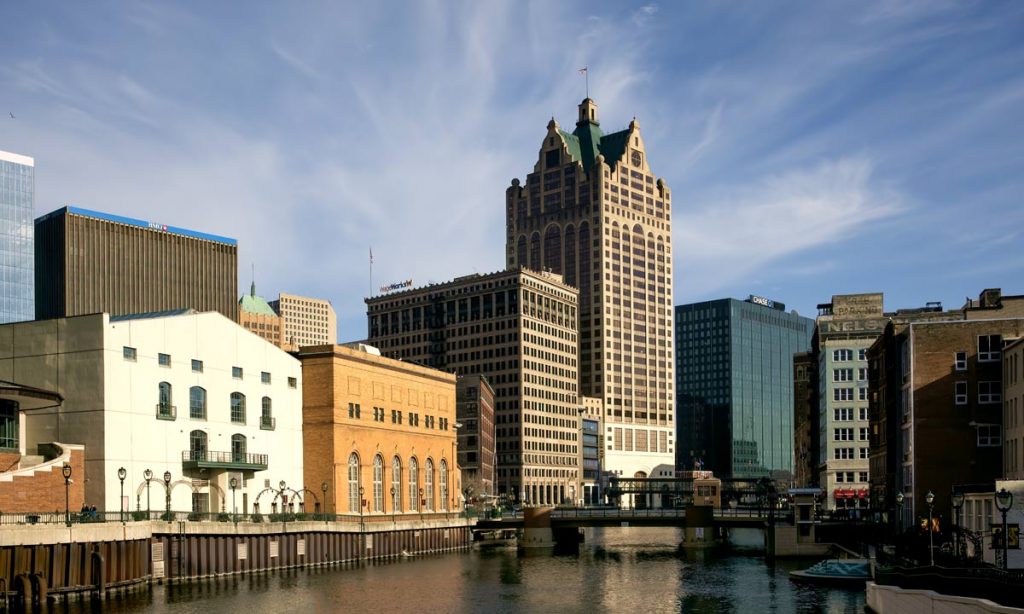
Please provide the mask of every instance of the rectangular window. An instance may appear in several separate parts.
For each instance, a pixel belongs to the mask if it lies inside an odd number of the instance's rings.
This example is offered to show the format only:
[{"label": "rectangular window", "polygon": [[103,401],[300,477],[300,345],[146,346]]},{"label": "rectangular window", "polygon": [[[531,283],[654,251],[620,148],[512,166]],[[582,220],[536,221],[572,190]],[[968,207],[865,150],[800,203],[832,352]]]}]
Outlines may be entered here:
[{"label": "rectangular window", "polygon": [[858,400],[863,401],[868,401],[868,388],[864,387],[858,389]]},{"label": "rectangular window", "polygon": [[158,356],[158,364],[161,366],[169,367],[171,363],[171,358],[169,354],[159,353]]},{"label": "rectangular window", "polygon": [[855,474],[851,471],[852,472],[846,472],[846,480],[848,483],[852,483],[855,481],[854,478]]},{"label": "rectangular window", "polygon": [[858,353],[858,360],[863,361],[867,360],[867,349],[860,349]]},{"label": "rectangular window", "polygon": [[858,368],[858,381],[867,381],[868,377],[868,368]]},{"label": "rectangular window", "polygon": [[268,372],[261,372],[261,382],[264,384],[271,384],[271,374]]},{"label": "rectangular window", "polygon": [[194,359],[191,359],[191,368],[193,372],[199,373],[203,373],[203,361]]},{"label": "rectangular window", "polygon": [[293,389],[297,388],[297,378],[293,377],[288,377],[287,379],[288,387]]},{"label": "rectangular window", "polygon": [[965,381],[957,381],[955,384],[955,392],[954,396],[956,405],[966,405],[968,398],[968,383]]},{"label": "rectangular window", "polygon": [[834,401],[853,401],[853,388],[844,387],[842,388],[836,388],[833,390],[834,394]]},{"label": "rectangular window", "polygon": [[858,476],[860,482],[864,482],[865,483],[869,481],[868,472],[861,471],[863,472],[859,472]]},{"label": "rectangular window", "polygon": [[1001,403],[1001,382],[995,381],[978,381],[978,404]]},{"label": "rectangular window", "polygon": [[860,447],[859,450],[859,458],[862,459],[868,459],[869,457],[869,448],[865,447]]},{"label": "rectangular window", "polygon": [[853,408],[849,407],[843,408],[834,408],[834,421],[848,421],[853,419]]},{"label": "rectangular window", "polygon": [[836,482],[839,483],[843,483],[844,481],[844,475],[846,475],[842,472],[837,472],[836,475]]},{"label": "rectangular window", "polygon": [[853,452],[853,448],[848,448],[845,447],[841,448],[834,448],[834,458],[837,460],[848,460],[854,458]]},{"label": "rectangular window", "polygon": [[965,371],[967,368],[967,351],[959,351],[955,353],[954,361],[955,371]]},{"label": "rectangular window", "polygon": [[865,427],[861,427],[858,434],[859,438],[859,441],[867,441],[869,434],[869,429]]},{"label": "rectangular window", "polygon": [[352,419],[360,419],[361,408],[359,404],[349,403],[348,406],[348,417]]},{"label": "rectangular window", "polygon": [[989,424],[978,425],[977,445],[980,447],[997,447],[1001,445],[1001,425]]},{"label": "rectangular window", "polygon": [[853,369],[849,368],[845,369],[834,369],[833,374],[833,381],[838,382],[846,382],[853,381]]},{"label": "rectangular window", "polygon": [[833,351],[833,361],[839,362],[852,360],[852,350],[848,349],[837,349]]},{"label": "rectangular window", "polygon": [[123,359],[131,361],[137,361],[137,352],[136,348],[125,346],[123,348]]},{"label": "rectangular window", "polygon": [[839,428],[834,430],[834,441],[854,441],[854,428]]},{"label": "rectangular window", "polygon": [[862,408],[859,408],[859,420],[868,420],[868,408],[864,407],[860,407]]},{"label": "rectangular window", "polygon": [[979,362],[989,362],[1001,360],[1001,335],[995,335],[982,335],[978,337],[978,358]]},{"label": "rectangular window", "polygon": [[243,379],[243,370],[241,367],[233,366],[232,369],[232,377],[235,379]]}]

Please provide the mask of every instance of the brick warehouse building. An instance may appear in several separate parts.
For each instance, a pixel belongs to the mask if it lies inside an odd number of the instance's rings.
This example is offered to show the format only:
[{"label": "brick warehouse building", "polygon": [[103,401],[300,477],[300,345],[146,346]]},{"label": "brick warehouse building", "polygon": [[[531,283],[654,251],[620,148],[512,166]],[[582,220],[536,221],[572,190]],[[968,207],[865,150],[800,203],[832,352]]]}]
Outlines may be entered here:
[{"label": "brick warehouse building", "polygon": [[923,498],[929,490],[935,494],[935,514],[951,518],[949,494],[953,485],[991,482],[1002,475],[1003,418],[1002,393],[1002,343],[1024,335],[1024,297],[1003,297],[998,290],[986,290],[978,301],[969,301],[962,309],[958,320],[890,322],[870,350],[871,484],[872,505],[895,517],[894,493],[901,490],[905,496],[903,526],[928,512]]}]

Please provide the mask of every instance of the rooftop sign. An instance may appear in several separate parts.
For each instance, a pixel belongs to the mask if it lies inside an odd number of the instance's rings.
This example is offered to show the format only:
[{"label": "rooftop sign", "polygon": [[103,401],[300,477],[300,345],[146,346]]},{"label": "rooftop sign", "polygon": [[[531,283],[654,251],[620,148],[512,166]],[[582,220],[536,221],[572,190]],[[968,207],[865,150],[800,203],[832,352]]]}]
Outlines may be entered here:
[{"label": "rooftop sign", "polygon": [[204,240],[238,246],[235,239],[167,225],[160,223],[147,221],[70,206],[69,206],[38,218],[43,219],[66,212],[72,214],[142,228],[159,232],[164,232]]},{"label": "rooftop sign", "polygon": [[384,285],[380,287],[380,293],[385,294],[396,291],[411,288],[413,285],[413,280],[409,279],[404,281],[393,283],[388,285]]}]

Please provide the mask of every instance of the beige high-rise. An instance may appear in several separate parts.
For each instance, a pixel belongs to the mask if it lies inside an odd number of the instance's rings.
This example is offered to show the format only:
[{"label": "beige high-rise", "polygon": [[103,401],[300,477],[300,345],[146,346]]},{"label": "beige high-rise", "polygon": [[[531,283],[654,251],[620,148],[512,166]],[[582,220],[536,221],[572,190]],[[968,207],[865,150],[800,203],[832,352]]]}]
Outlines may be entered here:
[{"label": "beige high-rise", "polygon": [[326,300],[283,293],[280,293],[278,300],[269,303],[272,309],[284,319],[284,347],[293,351],[305,346],[332,344],[337,343],[337,323],[336,314],[330,302]]},{"label": "beige high-rise", "polygon": [[566,283],[579,289],[580,324],[580,394],[604,399],[604,469],[626,477],[647,476],[656,465],[674,463],[674,388],[671,213],[671,192],[663,180],[656,178],[651,170],[638,122],[634,119],[625,130],[607,134],[601,131],[595,102],[586,98],[580,105],[575,131],[566,133],[553,118],[550,122],[537,161],[524,186],[515,178],[506,193],[506,260],[509,267],[520,266],[562,274]]},{"label": "beige high-rise", "polygon": [[579,411],[577,349],[577,291],[554,274],[515,269],[483,275],[469,275],[449,282],[367,299],[369,323],[368,339],[387,356],[468,375],[484,375],[494,389],[497,492],[528,503],[552,504],[580,500]]}]

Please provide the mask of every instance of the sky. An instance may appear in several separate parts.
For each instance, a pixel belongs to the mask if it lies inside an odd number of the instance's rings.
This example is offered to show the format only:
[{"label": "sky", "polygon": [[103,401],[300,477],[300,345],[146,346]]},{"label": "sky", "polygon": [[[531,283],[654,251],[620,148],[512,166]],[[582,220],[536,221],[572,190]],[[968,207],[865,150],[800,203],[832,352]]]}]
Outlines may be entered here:
[{"label": "sky", "polygon": [[729,2],[265,2],[0,2],[0,148],[36,158],[36,214],[70,204],[238,239],[240,293],[255,279],[258,293],[272,300],[280,291],[329,299],[338,313],[340,341],[362,339],[366,333],[364,297],[375,287],[408,279],[420,285],[503,268],[505,188],[532,170],[551,116],[571,129],[586,88],[578,69],[588,66],[590,91],[606,133],[622,129],[638,118],[652,170],[673,189],[674,303],[763,295],[809,316],[834,294],[884,291],[887,310],[939,301],[954,309],[989,286],[1024,295],[1024,3],[1007,1]]}]

